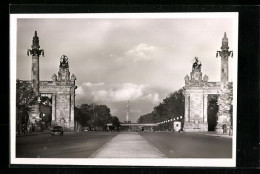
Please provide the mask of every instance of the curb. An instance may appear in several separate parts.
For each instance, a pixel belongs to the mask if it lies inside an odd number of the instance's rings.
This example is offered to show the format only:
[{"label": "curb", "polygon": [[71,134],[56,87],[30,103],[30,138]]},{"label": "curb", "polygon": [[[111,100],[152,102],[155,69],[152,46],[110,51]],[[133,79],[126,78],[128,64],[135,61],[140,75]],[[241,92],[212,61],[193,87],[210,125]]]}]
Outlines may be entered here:
[{"label": "curb", "polygon": [[212,134],[203,134],[209,136],[221,137],[228,138],[232,138],[233,136],[224,135]]},{"label": "curb", "polygon": [[[41,135],[52,134],[49,132],[43,132],[39,133],[35,133],[24,135],[16,135],[17,138],[22,137],[35,136]],[[64,134],[76,133],[78,132],[64,132]]]}]

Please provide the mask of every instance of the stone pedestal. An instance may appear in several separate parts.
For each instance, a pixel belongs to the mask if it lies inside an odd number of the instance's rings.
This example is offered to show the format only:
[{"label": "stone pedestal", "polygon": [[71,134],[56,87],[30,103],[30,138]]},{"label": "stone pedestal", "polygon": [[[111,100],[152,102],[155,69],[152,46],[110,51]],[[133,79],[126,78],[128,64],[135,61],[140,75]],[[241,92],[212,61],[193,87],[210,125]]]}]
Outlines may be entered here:
[{"label": "stone pedestal", "polygon": [[217,125],[215,129],[215,132],[218,134],[225,134],[229,135],[231,134],[230,130],[231,132],[231,123],[230,114],[222,114],[224,115],[219,115],[218,117],[218,121]]},{"label": "stone pedestal", "polygon": [[69,131],[75,131],[75,125],[74,121],[70,121],[69,124]]},{"label": "stone pedestal", "polygon": [[187,132],[207,132],[208,130],[208,124],[206,123],[196,123],[186,122],[188,123],[184,123],[184,131]]}]

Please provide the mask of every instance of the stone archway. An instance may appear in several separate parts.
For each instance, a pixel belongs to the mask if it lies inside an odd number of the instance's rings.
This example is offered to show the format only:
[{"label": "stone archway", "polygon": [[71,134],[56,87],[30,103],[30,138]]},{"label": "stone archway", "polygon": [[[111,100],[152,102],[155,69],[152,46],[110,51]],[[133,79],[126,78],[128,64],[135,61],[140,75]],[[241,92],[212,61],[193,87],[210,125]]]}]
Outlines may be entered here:
[{"label": "stone archway", "polygon": [[188,74],[185,78],[184,94],[185,98],[185,114],[184,131],[189,132],[203,132],[208,131],[208,95],[211,94],[218,94],[219,92],[220,87],[220,83],[212,82],[208,82],[208,77],[206,74],[202,79],[201,64],[198,59],[199,58],[195,58],[195,62],[194,62],[192,67],[192,71],[188,77]]}]

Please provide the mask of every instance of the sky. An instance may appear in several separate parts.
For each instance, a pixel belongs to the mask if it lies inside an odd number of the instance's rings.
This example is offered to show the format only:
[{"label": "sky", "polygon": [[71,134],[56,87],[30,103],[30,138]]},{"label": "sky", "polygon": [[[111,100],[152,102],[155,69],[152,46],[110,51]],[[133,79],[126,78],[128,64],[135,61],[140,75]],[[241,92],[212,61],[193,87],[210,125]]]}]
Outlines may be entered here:
[{"label": "sky", "polygon": [[[45,50],[45,57],[40,57],[40,81],[46,80],[50,81],[53,74],[58,72],[60,56],[64,55],[68,56],[70,72],[77,77],[76,83],[77,87],[76,92],[76,105],[93,103],[98,104],[106,104],[111,110],[111,114],[118,117],[123,122],[126,118],[126,101],[130,100],[130,120],[135,123],[140,116],[152,112],[154,107],[160,103],[165,97],[184,86],[184,77],[191,72],[193,57],[198,57],[202,64],[202,73],[208,75],[210,81],[220,81],[220,58],[216,58],[216,51],[220,50],[221,42],[225,31],[229,40],[230,50],[233,50],[233,20],[229,18],[224,19],[214,18],[171,18],[148,18],[112,18],[52,19],[45,18],[37,19],[21,18],[17,20],[17,79],[30,80],[31,76],[31,56],[27,57],[27,49],[31,48],[34,31],[37,31],[40,42],[41,49]],[[232,60],[230,60],[230,81],[232,81]]]}]

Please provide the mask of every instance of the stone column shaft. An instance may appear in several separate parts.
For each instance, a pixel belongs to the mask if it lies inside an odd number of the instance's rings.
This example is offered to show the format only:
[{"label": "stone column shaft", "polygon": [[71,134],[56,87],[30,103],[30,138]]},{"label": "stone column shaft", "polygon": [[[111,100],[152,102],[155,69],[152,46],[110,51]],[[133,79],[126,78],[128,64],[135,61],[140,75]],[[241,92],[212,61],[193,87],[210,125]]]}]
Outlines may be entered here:
[{"label": "stone column shaft", "polygon": [[190,111],[189,112],[190,104],[190,100],[189,95],[186,94],[185,97],[185,122],[189,122],[190,117],[189,119],[190,115],[189,113]]},{"label": "stone column shaft", "polygon": [[52,94],[52,121],[55,121],[56,119],[56,94]]},{"label": "stone column shaft", "polygon": [[228,58],[221,57],[221,86],[223,86],[228,83],[228,73],[229,75],[228,68]]},{"label": "stone column shaft", "polygon": [[207,114],[208,100],[208,95],[206,94],[204,94],[203,101],[204,106],[203,107],[203,122],[206,123],[207,123]]},{"label": "stone column shaft", "polygon": [[71,109],[70,114],[71,112],[70,116],[71,114],[70,119],[70,121],[74,121],[74,114],[75,100],[75,94],[73,94],[75,93],[71,94],[71,101],[70,106],[71,104]]},{"label": "stone column shaft", "polygon": [[39,95],[39,56],[35,55],[36,56],[32,56],[32,68],[31,75],[32,87],[37,96]]},{"label": "stone column shaft", "polygon": [[71,120],[71,106],[72,108],[71,101],[71,94],[67,95],[69,103],[69,118],[68,116],[70,122]]}]

